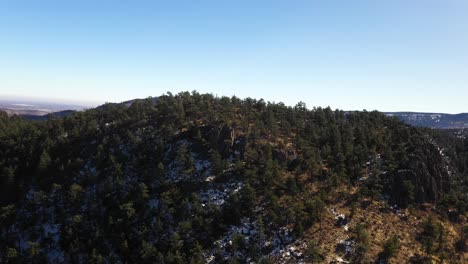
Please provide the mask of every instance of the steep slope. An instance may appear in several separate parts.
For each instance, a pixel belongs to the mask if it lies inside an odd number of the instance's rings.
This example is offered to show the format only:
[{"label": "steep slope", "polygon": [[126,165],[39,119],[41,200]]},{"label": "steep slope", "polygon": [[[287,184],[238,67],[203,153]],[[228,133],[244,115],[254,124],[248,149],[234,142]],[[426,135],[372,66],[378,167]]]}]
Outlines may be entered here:
[{"label": "steep slope", "polygon": [[[293,107],[251,99],[217,98],[208,94],[182,93],[117,104],[107,104],[98,108],[43,122],[30,122],[14,117],[0,116],[0,194],[1,262],[72,263],[315,263],[383,261],[392,257],[397,261],[440,259],[444,258],[452,263],[463,263],[466,240],[459,231],[466,223],[466,174],[462,169],[462,151],[456,156],[444,152],[442,139],[377,112],[359,112],[347,113],[320,108],[309,110],[301,103]],[[397,234],[401,251],[391,254],[380,254],[391,234]],[[440,237],[440,241],[428,244],[434,237]],[[417,225],[427,221],[430,228]]]}]

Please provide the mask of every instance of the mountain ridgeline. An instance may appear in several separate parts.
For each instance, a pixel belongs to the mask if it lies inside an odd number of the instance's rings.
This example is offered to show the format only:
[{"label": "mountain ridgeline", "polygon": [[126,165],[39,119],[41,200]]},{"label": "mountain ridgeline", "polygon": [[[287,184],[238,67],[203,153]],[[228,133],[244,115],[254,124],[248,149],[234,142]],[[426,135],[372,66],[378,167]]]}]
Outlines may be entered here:
[{"label": "mountain ridgeline", "polygon": [[464,129],[468,128],[468,113],[456,114],[429,113],[406,112],[395,112],[391,113],[385,113],[389,116],[394,116],[409,124],[420,127],[425,127],[441,129]]},{"label": "mountain ridgeline", "polygon": [[75,110],[62,110],[64,111],[59,111],[50,113],[43,115],[19,115],[24,119],[34,121],[44,121],[51,118],[62,117],[64,117],[72,114],[76,112]]},{"label": "mountain ridgeline", "polygon": [[[347,261],[352,263],[389,262],[392,258],[402,262],[424,263],[433,259],[462,263],[466,255],[466,229],[468,162],[468,142],[443,131],[416,128],[378,112],[345,112],[328,108],[307,109],[302,102],[293,107],[249,98],[243,99],[184,92],[176,95],[168,94],[153,98],[134,100],[119,104],[110,104],[60,117],[51,117],[44,121],[32,121],[0,114],[0,262],[5,263],[287,263],[328,263]],[[393,224],[401,226],[387,232]],[[379,221],[382,216],[393,221]]]}]

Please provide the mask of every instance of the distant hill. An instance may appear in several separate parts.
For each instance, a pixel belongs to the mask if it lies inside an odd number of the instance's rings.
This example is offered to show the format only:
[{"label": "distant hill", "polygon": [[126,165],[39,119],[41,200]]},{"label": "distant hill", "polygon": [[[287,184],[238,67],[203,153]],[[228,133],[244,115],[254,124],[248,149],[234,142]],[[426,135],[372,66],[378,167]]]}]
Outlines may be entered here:
[{"label": "distant hill", "polygon": [[76,112],[75,110],[63,110],[65,111],[61,111],[49,113],[44,115],[26,114],[21,114],[19,115],[25,119],[33,121],[43,121],[48,119],[52,117],[58,117],[56,118],[63,117],[64,117],[72,114]]},{"label": "distant hill", "polygon": [[60,113],[55,115],[61,116],[63,114],[67,113],[67,111],[72,110],[77,111],[86,109],[87,107],[80,105],[71,104],[51,101],[50,102],[34,100],[22,99],[2,99],[0,96],[0,111],[6,112],[9,116],[16,115],[23,116],[29,119],[35,119],[36,116],[44,116],[45,119],[47,119],[46,115],[53,113]]},{"label": "distant hill", "polygon": [[43,121],[48,119],[51,117],[64,117],[72,114],[78,111],[84,110],[87,107],[78,105],[57,102],[33,101],[35,100],[19,99],[13,100],[0,98],[0,111],[6,112],[8,116],[16,115],[30,121]]},{"label": "distant hill", "polygon": [[406,112],[387,112],[386,115],[389,116],[394,116],[407,123],[415,126],[424,127],[436,128],[443,129],[453,129],[468,128],[468,113],[454,114],[432,113]]},{"label": "distant hill", "polygon": [[49,110],[45,110],[25,109],[14,109],[2,107],[0,107],[0,111],[4,111],[5,112],[10,116],[16,115],[23,116],[33,116],[37,117],[46,115],[50,113],[50,111]]}]

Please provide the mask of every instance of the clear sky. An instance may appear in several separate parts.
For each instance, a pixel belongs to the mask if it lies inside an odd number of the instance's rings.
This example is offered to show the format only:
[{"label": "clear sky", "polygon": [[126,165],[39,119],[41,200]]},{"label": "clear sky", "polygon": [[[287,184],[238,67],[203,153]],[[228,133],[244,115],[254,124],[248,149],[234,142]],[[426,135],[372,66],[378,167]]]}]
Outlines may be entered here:
[{"label": "clear sky", "polygon": [[468,111],[468,0],[398,0],[380,1],[342,0],[266,1],[246,0],[181,1],[57,0],[0,0],[0,96],[15,96],[64,99],[74,101],[101,102],[114,102],[159,95],[168,91],[174,92],[195,90],[221,95],[258,98],[292,105],[302,100],[309,106],[327,106],[347,110],[415,111],[456,113]]}]

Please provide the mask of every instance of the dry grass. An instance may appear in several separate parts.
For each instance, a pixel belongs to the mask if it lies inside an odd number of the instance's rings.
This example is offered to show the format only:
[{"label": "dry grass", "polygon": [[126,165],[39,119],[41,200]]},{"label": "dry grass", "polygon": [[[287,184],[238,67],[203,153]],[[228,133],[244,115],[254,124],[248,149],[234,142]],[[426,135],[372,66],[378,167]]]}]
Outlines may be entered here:
[{"label": "dry grass", "polygon": [[[365,257],[374,263],[378,258],[379,253],[383,250],[382,246],[385,241],[396,234],[400,239],[400,249],[397,255],[392,259],[390,263],[409,263],[411,257],[416,255],[425,256],[420,242],[416,239],[422,230],[422,223],[430,215],[436,220],[441,222],[447,232],[448,255],[451,259],[442,261],[435,256],[433,258],[434,263],[468,263],[468,254],[462,254],[455,251],[454,245],[458,237],[456,230],[460,230],[458,226],[443,219],[432,210],[426,211],[416,209],[404,211],[399,215],[388,207],[383,201],[366,201],[370,204],[366,206],[358,205],[349,224],[349,231],[345,231],[344,227],[337,227],[335,217],[331,211],[331,208],[335,208],[338,212],[349,216],[351,212],[351,207],[347,201],[339,201],[328,205],[327,211],[322,222],[322,230],[317,224],[305,232],[304,241],[317,241],[318,246],[325,257],[324,263],[331,263],[339,257],[344,258],[344,254],[335,250],[340,240],[356,236],[351,229],[359,222],[363,222],[367,224],[370,242],[370,247]],[[354,188],[350,193],[355,192]]]}]

